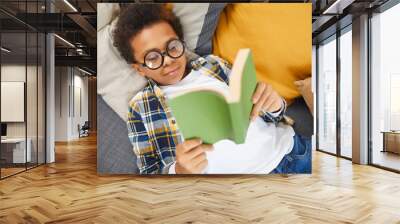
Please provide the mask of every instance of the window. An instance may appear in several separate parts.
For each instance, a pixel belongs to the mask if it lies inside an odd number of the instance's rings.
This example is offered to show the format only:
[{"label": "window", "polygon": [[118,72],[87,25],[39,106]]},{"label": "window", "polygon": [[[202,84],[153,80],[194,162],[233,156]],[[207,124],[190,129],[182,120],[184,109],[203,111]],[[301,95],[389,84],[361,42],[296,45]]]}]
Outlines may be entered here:
[{"label": "window", "polygon": [[351,25],[343,30],[340,39],[340,144],[340,152],[341,156],[352,158],[352,36]]},{"label": "window", "polygon": [[397,170],[400,170],[400,144],[399,146],[400,138],[400,128],[400,103],[399,99],[400,91],[400,65],[399,61],[400,43],[400,31],[397,26],[400,20],[400,3],[391,8],[381,13],[374,14],[371,20],[371,69],[371,97],[370,101],[371,107],[370,115],[371,119],[371,138],[372,142],[371,159],[373,164]]},{"label": "window", "polygon": [[333,36],[318,46],[318,57],[317,61],[318,65],[318,127],[318,149],[324,151],[332,153],[336,153],[336,75],[336,36]]}]

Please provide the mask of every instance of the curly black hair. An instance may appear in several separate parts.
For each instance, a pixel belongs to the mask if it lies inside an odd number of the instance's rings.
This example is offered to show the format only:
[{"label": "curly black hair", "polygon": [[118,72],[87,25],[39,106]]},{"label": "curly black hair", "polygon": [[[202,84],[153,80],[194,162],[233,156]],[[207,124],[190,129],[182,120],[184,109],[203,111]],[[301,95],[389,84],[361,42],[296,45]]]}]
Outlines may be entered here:
[{"label": "curly black hair", "polygon": [[115,28],[113,33],[114,45],[118,50],[123,58],[130,64],[135,62],[134,55],[133,51],[135,50],[131,48],[130,42],[140,31],[156,23],[164,21],[171,25],[171,26],[179,38],[183,41],[183,33],[182,26],[179,20],[172,11],[167,8],[165,4],[130,4],[125,8],[121,8],[121,12]]}]

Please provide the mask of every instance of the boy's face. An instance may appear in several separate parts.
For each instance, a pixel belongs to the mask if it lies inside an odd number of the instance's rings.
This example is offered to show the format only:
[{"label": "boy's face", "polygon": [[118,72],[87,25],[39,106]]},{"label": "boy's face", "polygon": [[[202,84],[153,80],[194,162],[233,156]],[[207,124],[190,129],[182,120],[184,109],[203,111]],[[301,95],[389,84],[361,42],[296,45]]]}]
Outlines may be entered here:
[{"label": "boy's face", "polygon": [[131,48],[134,49],[134,57],[137,62],[131,65],[138,71],[140,75],[145,76],[155,81],[161,85],[169,85],[174,84],[180,81],[184,74],[187,61],[185,55],[175,59],[170,57],[167,55],[164,56],[164,63],[157,69],[153,70],[147,67],[141,65],[144,61],[145,55],[150,51],[155,49],[161,52],[165,52],[166,50],[168,41],[179,38],[171,26],[166,22],[159,22],[143,29],[132,39],[130,41]]}]

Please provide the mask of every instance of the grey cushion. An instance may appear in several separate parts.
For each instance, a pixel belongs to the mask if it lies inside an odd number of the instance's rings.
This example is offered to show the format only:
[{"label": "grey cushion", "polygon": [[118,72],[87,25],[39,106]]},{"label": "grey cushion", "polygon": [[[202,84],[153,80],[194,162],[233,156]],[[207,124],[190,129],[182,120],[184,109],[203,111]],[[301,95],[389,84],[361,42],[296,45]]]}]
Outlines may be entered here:
[{"label": "grey cushion", "polygon": [[97,95],[97,118],[98,122],[97,155],[97,172],[100,174],[132,174],[139,173],[136,163],[136,157],[133,151],[132,146],[129,140],[126,122],[105,102],[101,96]]},{"label": "grey cushion", "polygon": [[208,9],[207,13],[205,16],[204,21],[194,52],[202,56],[207,55],[212,53],[212,39],[216,28],[218,23],[220,14],[226,5],[228,3],[210,3]]},{"label": "grey cushion", "polygon": [[297,134],[310,138],[313,134],[313,117],[308,108],[303,97],[299,97],[295,99],[295,100],[287,109],[285,114],[295,121],[293,128],[296,133]]}]

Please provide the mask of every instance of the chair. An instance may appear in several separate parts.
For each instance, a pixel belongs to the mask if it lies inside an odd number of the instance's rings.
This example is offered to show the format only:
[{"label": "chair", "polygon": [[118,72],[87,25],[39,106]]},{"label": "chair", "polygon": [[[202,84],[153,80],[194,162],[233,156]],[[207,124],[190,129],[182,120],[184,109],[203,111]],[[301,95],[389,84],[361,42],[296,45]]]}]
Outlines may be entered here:
[{"label": "chair", "polygon": [[85,122],[80,128],[80,125],[78,125],[79,138],[82,137],[87,137],[89,134],[90,124],[89,126],[89,121],[85,121]]}]

